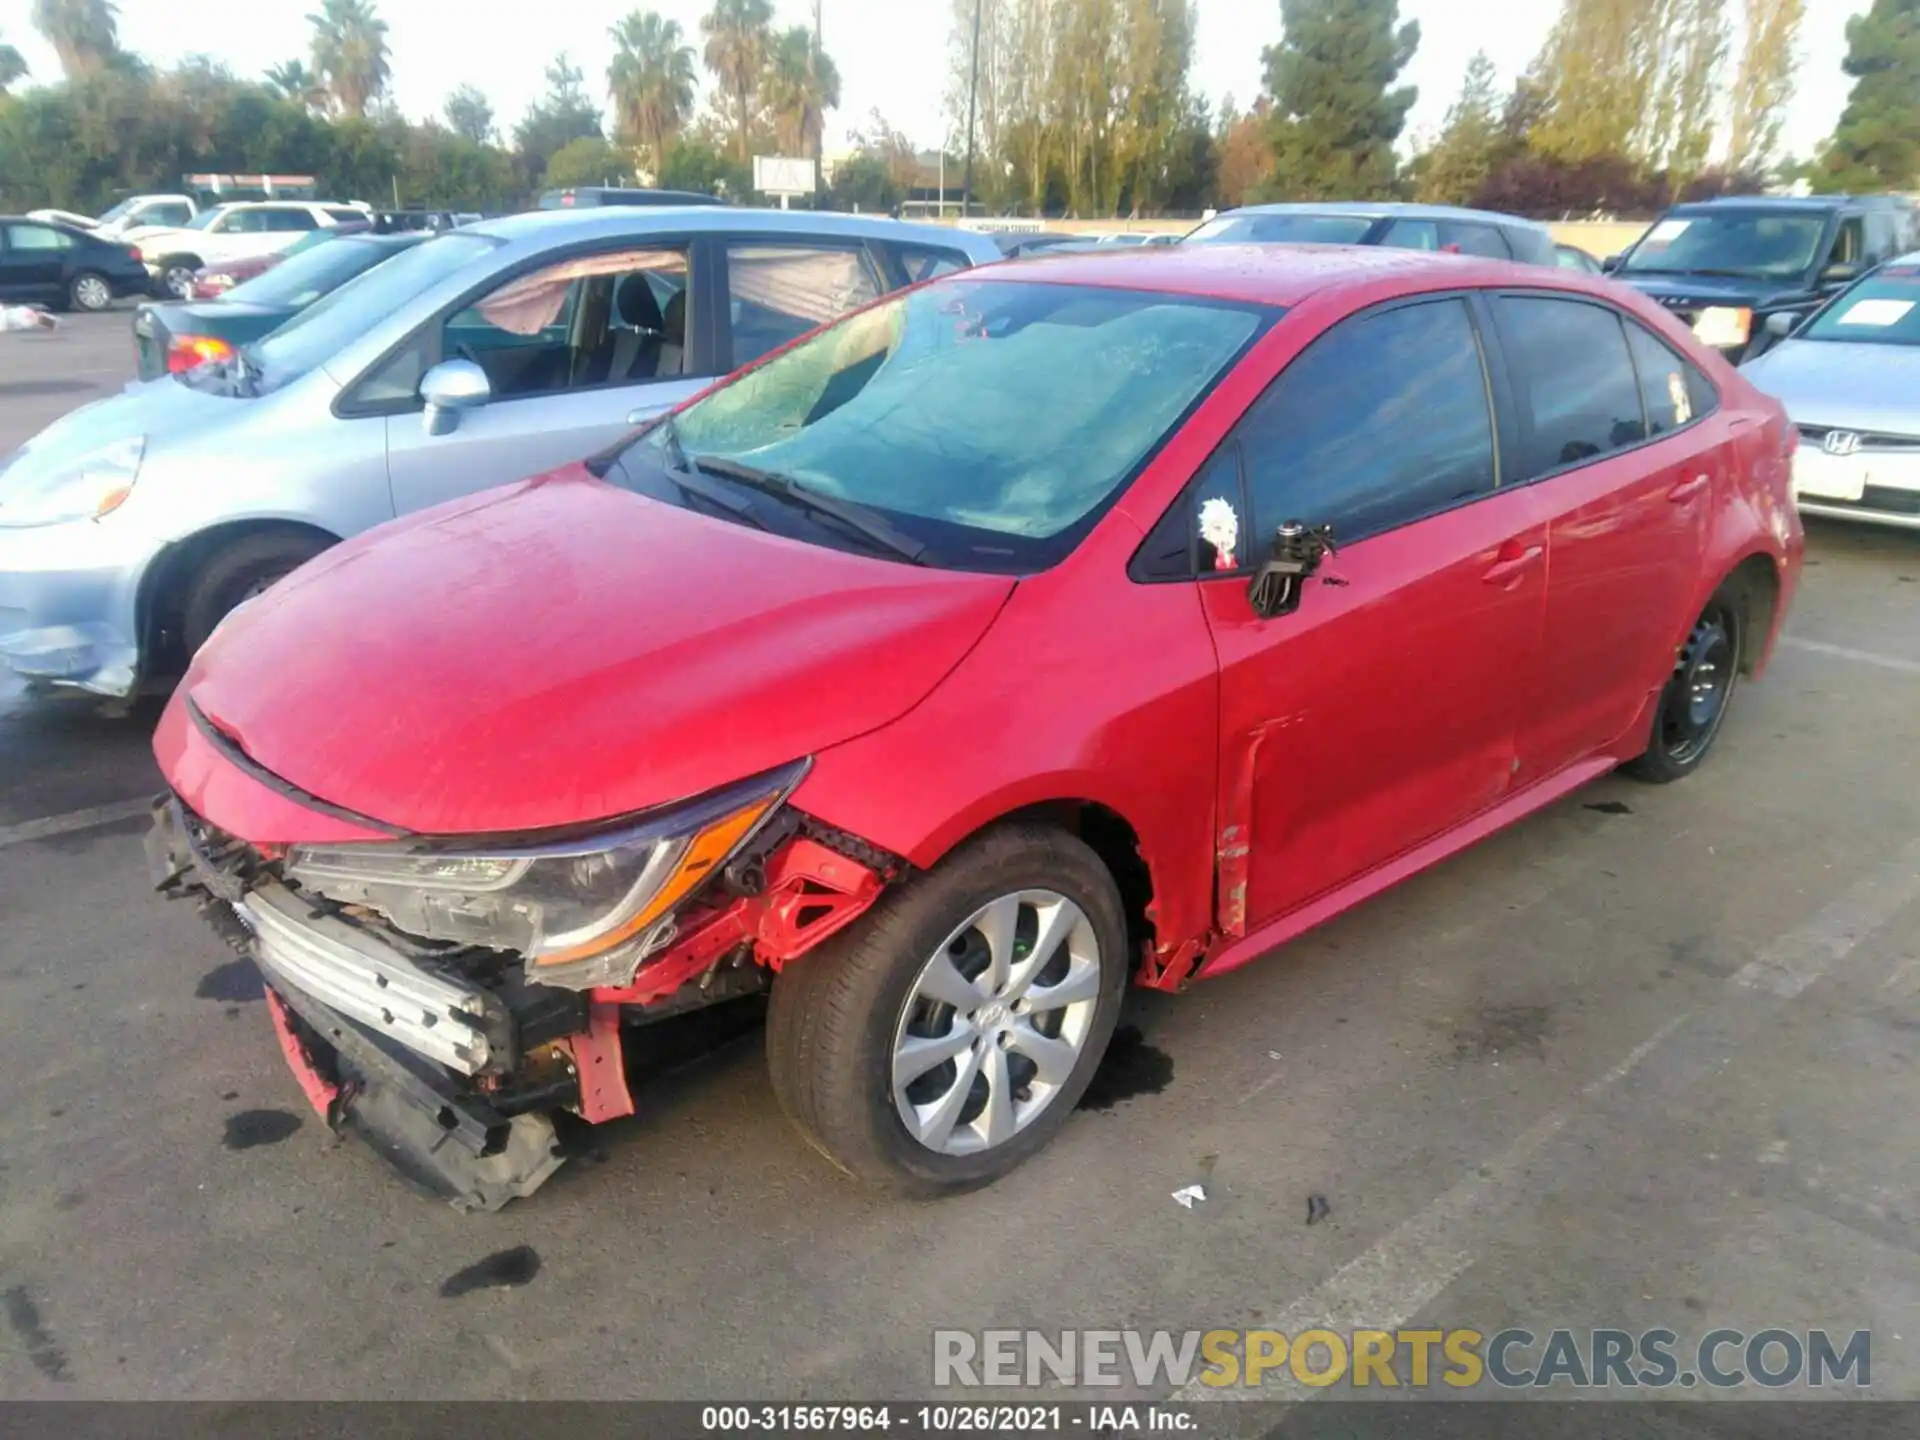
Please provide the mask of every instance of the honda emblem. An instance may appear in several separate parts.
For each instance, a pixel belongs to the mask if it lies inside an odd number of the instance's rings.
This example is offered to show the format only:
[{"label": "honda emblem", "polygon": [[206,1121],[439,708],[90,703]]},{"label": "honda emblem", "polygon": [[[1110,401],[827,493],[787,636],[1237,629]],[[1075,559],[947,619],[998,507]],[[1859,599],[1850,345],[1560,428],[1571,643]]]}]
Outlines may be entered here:
[{"label": "honda emblem", "polygon": [[1841,457],[1850,456],[1856,452],[1861,442],[1861,436],[1855,432],[1840,430],[1829,430],[1822,439],[1822,450],[1830,456]]}]

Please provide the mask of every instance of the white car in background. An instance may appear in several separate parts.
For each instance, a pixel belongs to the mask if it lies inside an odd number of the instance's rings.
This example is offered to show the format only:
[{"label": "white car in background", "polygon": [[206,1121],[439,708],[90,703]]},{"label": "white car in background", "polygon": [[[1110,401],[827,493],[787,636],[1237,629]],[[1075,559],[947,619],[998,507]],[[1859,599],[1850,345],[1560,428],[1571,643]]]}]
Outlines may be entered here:
[{"label": "white car in background", "polygon": [[122,238],[135,229],[184,226],[196,217],[204,207],[192,196],[180,193],[142,194],[126,197],[102,213],[93,223],[99,233],[109,238]]},{"label": "white car in background", "polygon": [[166,227],[134,227],[122,236],[138,248],[153,280],[156,293],[183,299],[191,297],[193,274],[205,266],[277,253],[288,248],[312,231],[345,223],[365,223],[372,217],[365,206],[336,203],[285,201],[231,202],[201,212],[183,225]]},{"label": "white car in background", "polygon": [[1800,435],[1793,463],[1796,503],[1803,513],[1920,530],[1920,251],[1894,259],[1862,278],[1803,320],[1783,311],[1767,316],[1765,329],[1775,343],[1740,367],[1744,376],[1783,402]]}]

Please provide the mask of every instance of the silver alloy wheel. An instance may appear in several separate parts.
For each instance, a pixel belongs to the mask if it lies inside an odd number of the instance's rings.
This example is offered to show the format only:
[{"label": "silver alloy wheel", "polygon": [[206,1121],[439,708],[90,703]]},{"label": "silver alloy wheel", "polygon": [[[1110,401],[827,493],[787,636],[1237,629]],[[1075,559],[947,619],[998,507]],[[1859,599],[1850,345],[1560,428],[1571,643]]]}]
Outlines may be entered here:
[{"label": "silver alloy wheel", "polygon": [[174,266],[167,269],[163,276],[163,287],[177,299],[186,300],[191,299],[194,286],[194,272],[186,266]]},{"label": "silver alloy wheel", "polygon": [[82,310],[93,311],[105,309],[112,301],[111,291],[104,280],[94,275],[83,275],[74,284],[74,299]]},{"label": "silver alloy wheel", "polygon": [[1024,1129],[1052,1103],[1073,1072],[1093,1025],[1102,981],[1099,945],[1091,922],[1078,905],[1052,890],[1024,890],[990,901],[954,930],[923,966],[911,987],[894,1034],[891,1078],[896,1108],[910,1135],[930,1150],[949,1155],[973,1155],[1000,1146]]}]

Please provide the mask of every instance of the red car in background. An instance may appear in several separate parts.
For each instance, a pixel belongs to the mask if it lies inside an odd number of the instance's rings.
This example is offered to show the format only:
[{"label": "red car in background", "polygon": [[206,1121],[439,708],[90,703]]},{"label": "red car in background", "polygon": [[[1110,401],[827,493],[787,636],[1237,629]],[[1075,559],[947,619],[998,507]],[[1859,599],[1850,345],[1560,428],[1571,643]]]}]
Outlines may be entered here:
[{"label": "red car in background", "polygon": [[190,293],[184,298],[191,300],[213,299],[271,269],[283,261],[339,236],[370,231],[371,223],[343,221],[328,227],[315,230],[284,250],[272,253],[237,258],[197,270],[192,277]]},{"label": "red car in background", "polygon": [[984,1184],[1038,1150],[1069,1118],[1111,1035],[1127,982],[1168,991],[1220,974],[1613,769],[1671,782],[1707,758],[1741,677],[1759,672],[1793,595],[1804,543],[1788,488],[1794,435],[1780,408],[1645,298],[1571,272],[1407,251],[1197,246],[1009,263],[898,293],[778,352],[596,460],[403,519],[334,548],[235,613],[196,657],[155,738],[168,785],[148,844],[163,891],[194,895],[263,968],[282,1045],[314,1104],[462,1206],[492,1207],[534,1188],[558,1163],[548,1111],[606,1120],[634,1109],[621,1061],[657,1018],[771,986],[767,1044],[777,1097],[807,1138],[850,1174],[916,1195]]}]

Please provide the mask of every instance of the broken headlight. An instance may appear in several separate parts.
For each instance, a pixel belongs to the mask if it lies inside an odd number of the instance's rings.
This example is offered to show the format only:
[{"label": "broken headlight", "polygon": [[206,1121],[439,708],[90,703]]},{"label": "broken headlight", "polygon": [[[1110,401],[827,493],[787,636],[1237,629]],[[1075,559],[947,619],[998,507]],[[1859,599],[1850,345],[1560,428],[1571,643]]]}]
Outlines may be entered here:
[{"label": "broken headlight", "polygon": [[531,979],[577,989],[629,983],[639,962],[674,938],[674,911],[701,883],[724,866],[774,813],[806,771],[803,761],[697,799],[574,838],[498,843],[440,841],[294,846],[285,869],[290,881],[334,900],[375,909],[401,930],[418,937],[520,952]]}]

